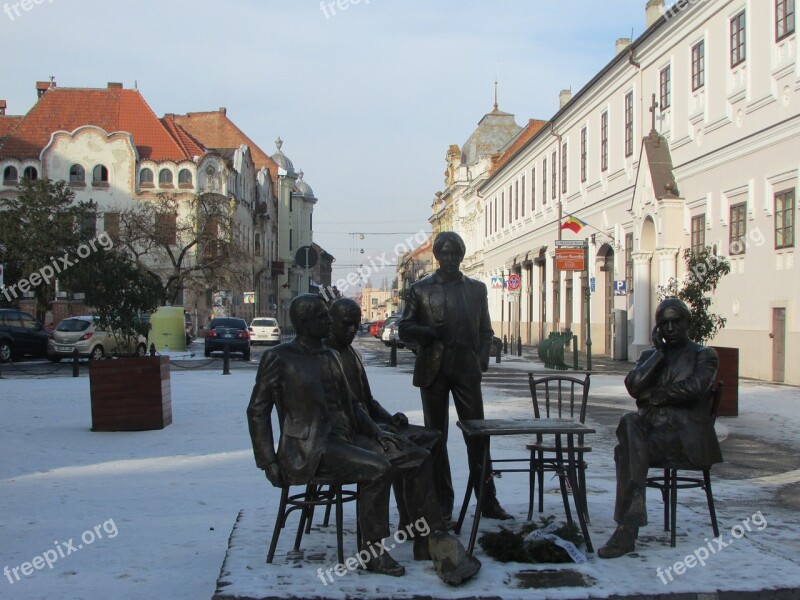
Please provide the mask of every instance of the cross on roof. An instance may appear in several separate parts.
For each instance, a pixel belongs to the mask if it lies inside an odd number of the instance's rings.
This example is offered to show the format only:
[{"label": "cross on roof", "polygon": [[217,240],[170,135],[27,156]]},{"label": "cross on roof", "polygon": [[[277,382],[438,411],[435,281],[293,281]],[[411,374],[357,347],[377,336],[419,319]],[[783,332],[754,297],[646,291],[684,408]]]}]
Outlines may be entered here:
[{"label": "cross on roof", "polygon": [[658,102],[656,102],[656,95],[654,92],[652,95],[652,101],[649,110],[652,114],[651,121],[652,121],[651,130],[655,132],[656,110],[659,106]]}]

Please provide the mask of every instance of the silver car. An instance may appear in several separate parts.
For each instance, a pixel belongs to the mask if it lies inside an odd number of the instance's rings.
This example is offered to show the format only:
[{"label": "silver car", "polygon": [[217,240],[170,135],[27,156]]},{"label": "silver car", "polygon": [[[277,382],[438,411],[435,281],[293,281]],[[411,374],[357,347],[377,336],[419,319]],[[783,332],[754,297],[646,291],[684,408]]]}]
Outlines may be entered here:
[{"label": "silver car", "polygon": [[98,318],[93,316],[80,316],[67,318],[61,321],[55,329],[52,336],[48,341],[48,358],[53,362],[58,362],[63,358],[70,358],[77,348],[79,358],[100,359],[106,355],[119,354],[144,356],[147,352],[146,338],[139,336],[134,340],[127,342],[124,336],[115,336],[110,333],[98,328]]}]

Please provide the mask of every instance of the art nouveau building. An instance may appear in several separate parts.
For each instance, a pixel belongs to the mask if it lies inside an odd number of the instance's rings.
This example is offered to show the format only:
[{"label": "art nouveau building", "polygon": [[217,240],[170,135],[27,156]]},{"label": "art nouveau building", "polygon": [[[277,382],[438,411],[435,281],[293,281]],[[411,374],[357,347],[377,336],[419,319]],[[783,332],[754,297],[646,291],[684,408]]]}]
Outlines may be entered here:
[{"label": "art nouveau building", "polygon": [[[511,299],[503,289],[490,289],[490,309],[496,333],[521,337],[524,343],[535,343],[555,330],[574,330],[583,344],[587,338],[585,290],[590,289],[593,351],[632,361],[649,343],[658,286],[684,276],[683,249],[710,246],[730,260],[733,270],[716,289],[712,310],[727,319],[727,325],[714,340],[714,345],[739,347],[741,376],[800,383],[800,372],[790,368],[800,357],[798,309],[800,281],[794,268],[796,193],[800,163],[800,56],[795,29],[795,0],[727,0],[679,1],[664,15],[662,0],[650,0],[646,6],[647,30],[630,44],[621,39],[613,59],[539,128],[528,127],[507,144],[488,175],[460,205],[450,207],[452,226],[469,240],[466,262],[487,285],[516,272],[522,279],[520,296]],[[554,246],[557,239],[586,240],[589,250],[588,278],[577,272],[554,271]],[[577,234],[558,226],[570,214],[588,224]],[[615,295],[615,282],[625,281],[627,295]]]}]

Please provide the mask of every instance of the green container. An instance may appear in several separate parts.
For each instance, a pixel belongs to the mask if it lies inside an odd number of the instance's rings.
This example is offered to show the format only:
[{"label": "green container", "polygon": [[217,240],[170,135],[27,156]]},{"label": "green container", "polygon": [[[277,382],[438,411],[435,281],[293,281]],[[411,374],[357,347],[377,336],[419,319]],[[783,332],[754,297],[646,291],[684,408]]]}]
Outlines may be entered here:
[{"label": "green container", "polygon": [[153,343],[159,352],[186,351],[184,307],[180,306],[165,306],[157,308],[150,318],[151,328],[149,333],[148,346]]}]

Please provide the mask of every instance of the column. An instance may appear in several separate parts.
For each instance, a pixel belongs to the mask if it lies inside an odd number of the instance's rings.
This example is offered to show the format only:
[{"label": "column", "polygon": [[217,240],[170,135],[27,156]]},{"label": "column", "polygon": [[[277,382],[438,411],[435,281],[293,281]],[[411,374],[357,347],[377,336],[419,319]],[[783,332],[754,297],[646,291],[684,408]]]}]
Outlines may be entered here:
[{"label": "column", "polygon": [[634,252],[633,257],[634,297],[633,307],[634,343],[636,354],[643,349],[650,346],[650,296],[651,292],[650,271],[650,265],[653,252]]},{"label": "column", "polygon": [[[676,277],[676,258],[679,252],[679,248],[674,247],[658,248],[655,253],[658,255],[659,277],[658,276],[659,286],[664,286],[668,285],[670,279]],[[635,283],[633,288],[636,289]]]}]

